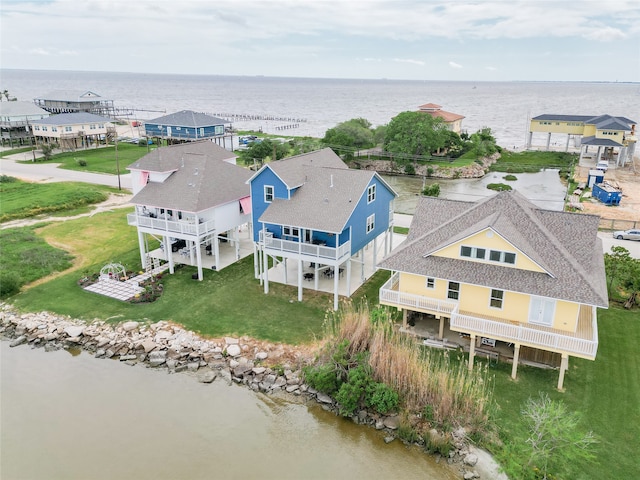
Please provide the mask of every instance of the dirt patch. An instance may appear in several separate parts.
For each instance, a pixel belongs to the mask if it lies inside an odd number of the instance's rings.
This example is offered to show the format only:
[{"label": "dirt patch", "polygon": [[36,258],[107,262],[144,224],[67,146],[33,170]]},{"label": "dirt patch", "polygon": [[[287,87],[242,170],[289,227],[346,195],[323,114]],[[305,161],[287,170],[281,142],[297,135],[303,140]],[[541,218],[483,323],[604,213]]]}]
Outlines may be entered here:
[{"label": "dirt patch", "polygon": [[[587,200],[582,202],[583,210],[584,213],[596,214],[608,219],[640,221],[640,161],[636,157],[635,165],[629,164],[623,168],[609,168],[605,175],[605,180],[613,186],[620,189],[622,193],[622,199],[619,206],[609,206],[602,203],[595,199]],[[576,168],[575,179],[579,182],[587,182],[589,167],[585,166],[580,166]]]}]

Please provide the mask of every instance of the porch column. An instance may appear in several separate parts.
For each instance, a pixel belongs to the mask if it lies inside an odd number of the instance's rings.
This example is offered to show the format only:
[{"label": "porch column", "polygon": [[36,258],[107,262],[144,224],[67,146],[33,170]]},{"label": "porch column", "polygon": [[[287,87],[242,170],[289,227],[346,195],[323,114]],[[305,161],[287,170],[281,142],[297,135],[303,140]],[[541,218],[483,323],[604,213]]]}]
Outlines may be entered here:
[{"label": "porch column", "polygon": [[406,329],[408,325],[408,321],[407,320],[408,316],[408,312],[407,309],[402,309],[403,329]]},{"label": "porch column", "polygon": [[365,278],[365,265],[364,252],[364,248],[359,251],[359,255],[361,262],[361,282],[363,282],[364,284]]},{"label": "porch column", "polygon": [[551,132],[548,133],[548,134],[546,146],[546,150],[549,151],[550,145],[551,136]]},{"label": "porch column", "polygon": [[303,288],[302,284],[303,278],[303,263],[301,259],[299,259],[298,262],[298,300],[300,303],[303,299]]},{"label": "porch column", "polygon": [[268,255],[264,251],[262,255],[263,259],[263,266],[264,288],[264,292],[265,294],[269,292],[268,273]]},{"label": "porch column", "polygon": [[319,273],[319,264],[320,263],[316,262],[314,264],[314,290],[318,291]]},{"label": "porch column", "polygon": [[234,235],[233,233],[235,244],[236,261],[240,259],[240,254],[239,233],[239,228],[237,225],[234,229]]},{"label": "porch column", "polygon": [[384,253],[383,257],[386,257],[388,253],[388,246],[390,238],[391,227],[385,231],[384,240]]},{"label": "porch column", "polygon": [[286,285],[288,281],[288,277],[287,262],[287,257],[283,258],[284,274],[284,284]]},{"label": "porch column", "polygon": [[349,258],[346,263],[346,269],[347,287],[347,291],[350,297],[351,291],[351,258]]},{"label": "porch column", "polygon": [[145,270],[147,265],[146,266],[147,262],[146,251],[144,240],[144,233],[140,231],[138,231],[138,237],[140,254],[142,269]]},{"label": "porch column", "polygon": [[517,376],[517,370],[519,358],[520,344],[516,343],[514,345],[514,354],[512,367],[511,378],[515,380]]},{"label": "porch column", "polygon": [[565,148],[565,152],[568,152],[568,149],[569,145],[571,136],[568,133],[567,138],[567,140]]},{"label": "porch column", "polygon": [[219,254],[219,239],[218,234],[214,235],[214,244],[213,242],[214,252],[213,252],[215,256],[214,260],[215,268],[216,270],[220,270],[220,266],[219,259],[220,255]]},{"label": "porch column", "polygon": [[473,368],[475,352],[476,336],[476,335],[471,333],[470,338],[469,363],[468,366],[470,372]]},{"label": "porch column", "polygon": [[163,237],[164,249],[165,256],[169,263],[169,270],[171,274],[173,274],[175,270],[175,266],[173,256],[171,249],[171,244],[168,236],[164,236],[166,237]]},{"label": "porch column", "polygon": [[198,274],[198,280],[201,281],[203,280],[203,278],[202,255],[200,245],[200,241],[196,242],[196,249],[195,247],[196,253],[197,266]]},{"label": "porch column", "polygon": [[338,310],[338,304],[339,294],[338,290],[339,284],[339,266],[335,266],[337,267],[334,267],[334,310]]},{"label": "porch column", "polygon": [[444,328],[445,318],[442,316],[441,316],[435,318],[439,318],[439,334],[438,338],[439,340],[443,340],[444,332]]},{"label": "porch column", "polygon": [[563,390],[564,375],[568,367],[568,354],[562,354],[558,384],[557,386],[558,390]]},{"label": "porch column", "polygon": [[257,246],[255,242],[253,242],[254,268],[254,277],[255,279],[259,278],[259,256]]},{"label": "porch column", "polygon": [[375,274],[376,269],[377,259],[377,236],[373,241],[373,249],[372,266],[372,270]]},{"label": "porch column", "polygon": [[527,148],[530,149],[531,149],[532,141],[533,132],[531,130],[529,133]]}]

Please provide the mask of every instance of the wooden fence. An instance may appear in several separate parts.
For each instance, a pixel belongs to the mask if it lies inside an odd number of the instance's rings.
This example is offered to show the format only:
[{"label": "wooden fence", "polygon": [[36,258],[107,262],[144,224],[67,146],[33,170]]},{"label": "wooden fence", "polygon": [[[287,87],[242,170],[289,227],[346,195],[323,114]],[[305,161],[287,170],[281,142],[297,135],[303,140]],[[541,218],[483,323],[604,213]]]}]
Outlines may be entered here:
[{"label": "wooden fence", "polygon": [[603,230],[612,231],[625,230],[637,228],[640,224],[640,221],[617,219],[600,218],[599,229]]}]

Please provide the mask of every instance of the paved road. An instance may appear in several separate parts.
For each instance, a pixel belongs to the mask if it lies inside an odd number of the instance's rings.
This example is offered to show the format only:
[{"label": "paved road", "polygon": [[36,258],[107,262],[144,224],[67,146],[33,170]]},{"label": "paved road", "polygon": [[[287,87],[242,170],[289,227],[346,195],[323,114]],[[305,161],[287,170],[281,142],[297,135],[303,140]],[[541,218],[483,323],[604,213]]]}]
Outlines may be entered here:
[{"label": "paved road", "polygon": [[[118,188],[118,177],[114,175],[83,172],[58,168],[59,164],[27,163],[21,163],[15,160],[30,160],[31,152],[25,152],[7,157],[0,160],[0,173],[22,179],[43,182],[50,182],[73,181],[97,184]],[[120,175],[120,184],[122,189],[131,190],[131,175],[127,173]]]}]

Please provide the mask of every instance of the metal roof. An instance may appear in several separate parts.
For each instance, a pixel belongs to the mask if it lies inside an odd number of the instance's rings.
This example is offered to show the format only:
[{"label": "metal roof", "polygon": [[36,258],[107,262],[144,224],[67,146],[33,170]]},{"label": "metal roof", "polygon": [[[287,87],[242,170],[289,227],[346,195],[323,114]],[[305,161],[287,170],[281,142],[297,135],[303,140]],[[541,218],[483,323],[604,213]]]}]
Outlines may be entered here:
[{"label": "metal roof", "polygon": [[5,116],[20,116],[43,115],[47,118],[50,114],[50,113],[31,102],[23,101],[2,101],[0,104],[0,115]]},{"label": "metal roof", "polygon": [[73,90],[54,90],[43,96],[37,97],[38,100],[58,101],[73,102],[81,102],[91,103],[93,102],[108,101],[96,93],[91,91]]},{"label": "metal roof", "polygon": [[113,121],[108,118],[86,112],[75,112],[73,113],[66,113],[51,115],[47,118],[38,120],[32,120],[31,124],[44,125],[54,125],[58,126],[65,125],[72,125],[96,123],[109,123]]},{"label": "metal roof", "polygon": [[174,126],[187,127],[204,127],[230,124],[231,122],[220,118],[208,115],[204,113],[196,112],[188,110],[181,111],[146,121],[145,124],[150,124]]}]

